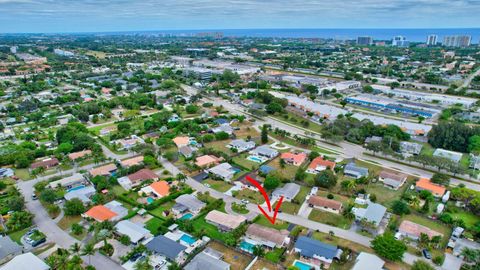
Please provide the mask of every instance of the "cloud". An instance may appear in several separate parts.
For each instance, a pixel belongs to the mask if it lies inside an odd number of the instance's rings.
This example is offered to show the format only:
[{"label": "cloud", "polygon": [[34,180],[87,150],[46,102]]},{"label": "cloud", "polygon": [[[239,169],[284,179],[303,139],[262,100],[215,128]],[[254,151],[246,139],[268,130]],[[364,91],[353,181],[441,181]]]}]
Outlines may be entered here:
[{"label": "cloud", "polygon": [[38,21],[43,30],[65,28],[88,31],[103,29],[127,30],[217,28],[274,28],[290,27],[309,28],[388,27],[479,27],[480,21],[477,17],[480,6],[480,0],[315,0],[140,0],[0,0],[0,31],[7,29],[16,29],[18,21],[32,23],[32,29]]}]

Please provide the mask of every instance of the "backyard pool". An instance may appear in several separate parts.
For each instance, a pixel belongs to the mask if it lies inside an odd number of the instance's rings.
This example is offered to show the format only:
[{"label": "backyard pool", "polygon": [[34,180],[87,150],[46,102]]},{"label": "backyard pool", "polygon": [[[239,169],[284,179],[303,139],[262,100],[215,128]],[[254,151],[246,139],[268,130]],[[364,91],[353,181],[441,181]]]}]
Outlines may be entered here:
[{"label": "backyard pool", "polygon": [[312,266],[311,265],[297,260],[296,262],[295,260],[294,266],[298,267],[301,270],[308,270],[312,269]]},{"label": "backyard pool", "polygon": [[85,188],[85,185],[82,185],[75,187],[68,190],[67,192],[69,192],[82,189]]},{"label": "backyard pool", "polygon": [[196,238],[193,237],[187,234],[183,234],[180,239],[182,241],[188,244],[188,245],[192,245],[193,244],[197,241]]},{"label": "backyard pool", "polygon": [[182,220],[190,220],[193,216],[193,214],[192,213],[188,213],[184,215],[179,219]]},{"label": "backyard pool", "polygon": [[263,163],[264,161],[264,160],[256,156],[248,156],[247,159],[248,160],[258,163]]},{"label": "backyard pool", "polygon": [[253,244],[246,241],[242,241],[240,244],[240,249],[241,249],[247,252],[252,253],[253,253],[253,248],[254,250],[255,245],[253,245]]},{"label": "backyard pool", "polygon": [[148,204],[150,204],[154,202],[156,200],[152,199],[154,198],[148,197],[146,200]]}]

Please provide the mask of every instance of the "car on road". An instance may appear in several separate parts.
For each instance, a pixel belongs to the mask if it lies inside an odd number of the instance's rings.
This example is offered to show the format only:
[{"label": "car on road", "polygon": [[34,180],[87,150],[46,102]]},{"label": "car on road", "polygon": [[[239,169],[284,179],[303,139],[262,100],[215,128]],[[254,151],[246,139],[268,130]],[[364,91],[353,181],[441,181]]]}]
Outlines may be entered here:
[{"label": "car on road", "polygon": [[250,202],[248,200],[244,199],[243,199],[240,201],[244,204],[248,204]]},{"label": "car on road", "polygon": [[31,198],[33,199],[31,200],[37,200],[38,198],[36,194],[32,194]]},{"label": "car on road", "polygon": [[427,249],[423,249],[422,251],[423,255],[426,259],[430,259],[432,258],[430,253]]}]

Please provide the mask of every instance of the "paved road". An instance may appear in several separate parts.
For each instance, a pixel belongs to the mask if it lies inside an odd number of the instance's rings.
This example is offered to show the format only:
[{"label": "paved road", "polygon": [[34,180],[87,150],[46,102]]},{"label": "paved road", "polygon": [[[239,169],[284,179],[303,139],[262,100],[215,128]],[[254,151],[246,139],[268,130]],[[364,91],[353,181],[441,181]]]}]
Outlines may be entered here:
[{"label": "paved road", "polygon": [[467,88],[470,84],[474,77],[480,75],[480,68],[474,72],[470,74],[456,90],[461,90],[463,88]]},{"label": "paved road", "polygon": [[[337,144],[338,146],[333,145],[319,140],[321,135],[310,130],[298,127],[271,117],[266,117],[262,120],[257,120],[254,125],[258,127],[264,124],[269,124],[274,128],[282,129],[293,134],[297,134],[302,135],[308,132],[315,135],[314,139],[317,139],[317,145],[322,148],[338,153],[342,158],[353,158],[381,166],[393,170],[400,171],[407,174],[419,177],[431,177],[434,173],[423,169],[409,166],[377,157],[366,155],[367,150],[361,146],[344,141]],[[210,100],[217,106],[221,105],[226,109],[233,113],[240,114],[245,114],[244,108],[237,104],[233,104],[222,99],[217,98],[217,99]],[[452,177],[451,182],[452,185],[464,184],[469,188],[480,192],[480,185],[469,181],[465,181],[458,179]]]}]

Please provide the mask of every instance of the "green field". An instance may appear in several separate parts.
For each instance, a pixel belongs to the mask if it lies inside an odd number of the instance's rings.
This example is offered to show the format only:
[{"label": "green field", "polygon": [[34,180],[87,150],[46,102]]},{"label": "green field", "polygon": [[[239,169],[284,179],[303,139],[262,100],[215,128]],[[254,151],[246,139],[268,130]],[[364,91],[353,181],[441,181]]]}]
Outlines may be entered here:
[{"label": "green field", "polygon": [[349,220],[344,217],[340,214],[337,214],[319,210],[315,209],[313,209],[309,216],[309,219],[318,222],[337,227],[344,229],[349,229],[352,223],[352,220]]}]

